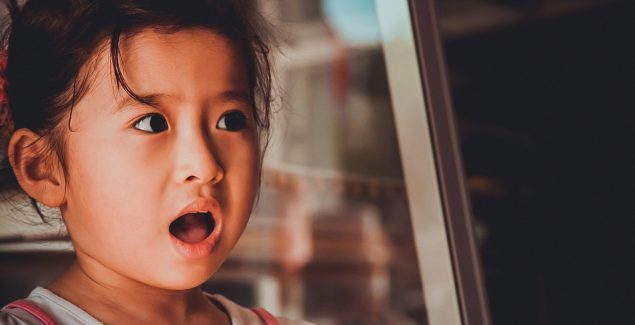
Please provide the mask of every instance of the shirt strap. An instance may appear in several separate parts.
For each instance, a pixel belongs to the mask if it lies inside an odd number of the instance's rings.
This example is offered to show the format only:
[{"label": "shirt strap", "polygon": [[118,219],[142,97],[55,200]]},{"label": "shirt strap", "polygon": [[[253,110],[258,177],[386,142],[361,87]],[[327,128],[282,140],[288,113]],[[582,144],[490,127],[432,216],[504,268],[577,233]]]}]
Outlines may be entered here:
[{"label": "shirt strap", "polygon": [[25,311],[30,314],[36,318],[44,325],[57,325],[57,323],[44,311],[36,305],[26,300],[17,300],[8,304],[3,308],[10,309],[17,308]]},{"label": "shirt strap", "polygon": [[256,308],[249,308],[254,312],[255,312],[264,323],[266,325],[278,325],[279,323],[277,319],[271,314],[263,308],[259,307],[254,307]]}]

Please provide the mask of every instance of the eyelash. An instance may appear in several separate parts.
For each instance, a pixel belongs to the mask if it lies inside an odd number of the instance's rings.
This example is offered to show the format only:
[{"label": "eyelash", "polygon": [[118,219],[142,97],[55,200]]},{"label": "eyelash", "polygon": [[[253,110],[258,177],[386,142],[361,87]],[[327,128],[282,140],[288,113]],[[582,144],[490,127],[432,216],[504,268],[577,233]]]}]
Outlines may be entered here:
[{"label": "eyelash", "polygon": [[[152,113],[144,116],[139,119],[134,123],[133,127],[141,131],[148,133],[159,133],[164,131],[167,130],[168,126],[166,119],[161,115],[156,113]],[[152,118],[153,117],[160,117],[161,119],[163,129],[162,130],[157,132],[153,132],[152,128],[152,121],[147,119]],[[142,123],[147,120],[149,121],[146,123]],[[149,126],[150,130],[144,128],[148,128]]]},{"label": "eyelash", "polygon": [[[157,113],[151,113],[140,118],[134,123],[133,127],[143,132],[154,134],[155,133],[160,133],[168,129],[168,123],[164,116]],[[238,110],[233,110],[224,113],[216,123],[217,128],[231,132],[237,132],[245,128],[247,124],[247,118],[245,114]],[[162,120],[155,123],[150,119],[153,117],[160,117]],[[154,127],[162,128],[159,131],[153,132]],[[228,117],[232,119],[228,122],[235,125],[227,125],[228,121],[227,120]],[[222,123],[223,127],[219,127]],[[147,120],[144,124],[143,122]]]}]

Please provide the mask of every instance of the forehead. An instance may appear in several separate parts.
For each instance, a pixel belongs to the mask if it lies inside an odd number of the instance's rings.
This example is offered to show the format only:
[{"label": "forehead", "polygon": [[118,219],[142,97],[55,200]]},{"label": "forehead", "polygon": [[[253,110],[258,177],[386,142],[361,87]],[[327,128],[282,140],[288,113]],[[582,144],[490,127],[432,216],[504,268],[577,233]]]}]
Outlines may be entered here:
[{"label": "forehead", "polygon": [[[154,29],[145,29],[130,35],[122,35],[119,44],[119,67],[124,80],[136,94],[142,95],[146,93],[161,94],[167,97],[192,97],[211,96],[216,93],[230,91],[251,94],[249,87],[249,75],[243,54],[235,43],[226,37],[212,30],[201,28],[187,28],[168,33]],[[82,97],[100,94],[124,100],[127,96],[115,80],[109,42],[104,42],[96,54],[82,70],[88,81],[88,93]]]},{"label": "forehead", "polygon": [[199,57],[204,57],[208,58],[209,55],[215,55],[220,57],[229,56],[231,57],[240,56],[240,52],[235,44],[227,37],[213,30],[204,28],[195,27],[193,28],[186,28],[170,31],[165,31],[155,28],[148,28],[132,33],[122,35],[119,41],[119,48],[121,55],[125,62],[151,58],[156,59],[175,59],[171,55],[177,54],[190,56],[198,54]]},{"label": "forehead", "polygon": [[159,86],[167,83],[173,84],[191,81],[202,81],[211,86],[215,84],[222,86],[245,86],[249,83],[244,59],[237,46],[226,37],[211,30],[199,28],[183,29],[170,33],[166,33],[151,29],[147,29],[128,37],[122,38],[120,42],[121,65],[124,77],[141,91],[146,87]]}]

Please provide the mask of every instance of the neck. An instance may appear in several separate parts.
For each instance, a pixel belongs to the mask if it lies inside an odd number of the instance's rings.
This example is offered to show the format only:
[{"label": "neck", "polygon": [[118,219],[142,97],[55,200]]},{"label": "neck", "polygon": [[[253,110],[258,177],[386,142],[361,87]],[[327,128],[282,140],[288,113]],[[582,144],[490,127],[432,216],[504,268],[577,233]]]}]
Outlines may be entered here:
[{"label": "neck", "polygon": [[76,305],[104,323],[197,323],[203,320],[214,320],[214,323],[227,323],[228,319],[226,315],[215,306],[203,293],[198,287],[186,290],[171,290],[154,287],[118,274],[102,266],[88,258],[83,259],[78,255],[78,260],[70,268],[47,288],[54,293]]}]

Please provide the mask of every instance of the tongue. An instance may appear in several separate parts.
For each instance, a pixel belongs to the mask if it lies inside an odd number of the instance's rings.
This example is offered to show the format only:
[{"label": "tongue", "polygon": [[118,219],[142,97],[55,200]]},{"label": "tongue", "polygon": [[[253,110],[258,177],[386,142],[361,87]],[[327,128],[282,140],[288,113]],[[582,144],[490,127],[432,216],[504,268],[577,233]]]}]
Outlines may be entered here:
[{"label": "tongue", "polygon": [[183,241],[189,243],[195,243],[204,240],[211,232],[213,228],[213,218],[207,213],[189,213],[175,220],[170,226],[170,231],[174,236]]}]

